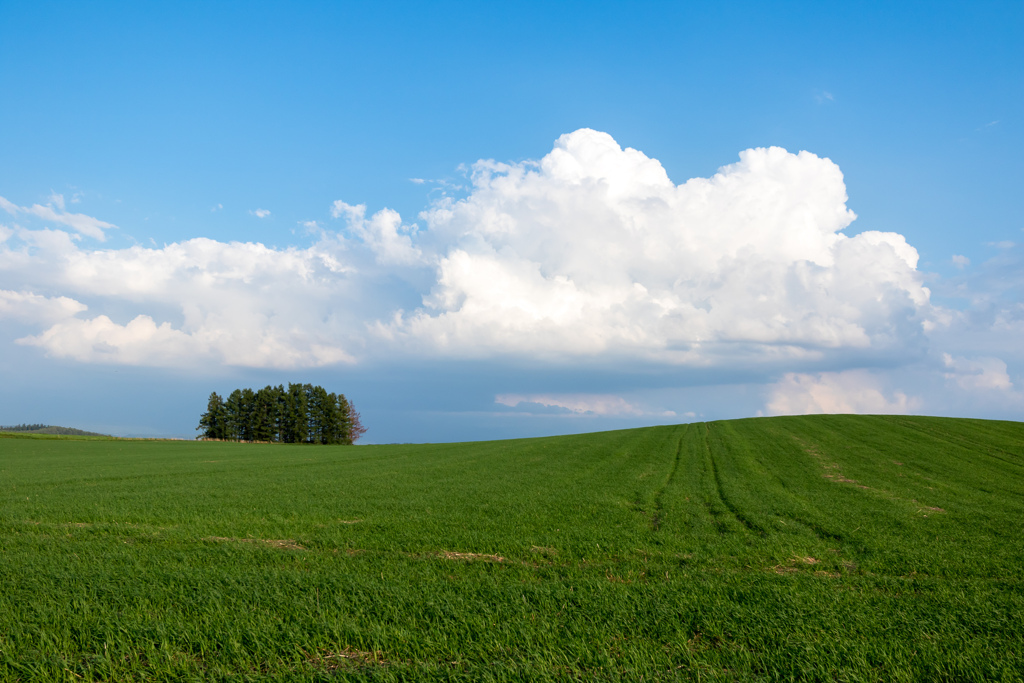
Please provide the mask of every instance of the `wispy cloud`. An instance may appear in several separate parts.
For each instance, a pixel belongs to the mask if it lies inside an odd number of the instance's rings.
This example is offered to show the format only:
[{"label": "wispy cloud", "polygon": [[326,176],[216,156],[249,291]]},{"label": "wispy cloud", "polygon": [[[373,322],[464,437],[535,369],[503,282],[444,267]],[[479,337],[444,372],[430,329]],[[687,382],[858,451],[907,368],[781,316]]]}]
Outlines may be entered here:
[{"label": "wispy cloud", "polygon": [[631,404],[621,397],[613,395],[583,394],[532,394],[528,395],[514,394],[500,394],[495,397],[495,403],[514,408],[522,404],[530,404],[548,407],[561,408],[573,413],[581,415],[588,414],[604,416],[638,416],[645,415],[644,411]]},{"label": "wispy cloud", "polygon": [[960,269],[962,269],[970,265],[970,259],[966,256],[954,254],[951,259],[954,266]]},{"label": "wispy cloud", "polygon": [[256,208],[258,209],[248,211],[250,212],[248,213],[262,219],[267,217],[271,215],[271,211],[260,208]]},{"label": "wispy cloud", "polygon": [[81,213],[65,212],[65,200],[62,194],[52,193],[47,205],[34,204],[30,206],[20,206],[0,196],[0,208],[12,215],[31,215],[48,222],[59,224],[69,227],[80,234],[101,241],[106,241],[105,230],[117,228],[115,225]]}]

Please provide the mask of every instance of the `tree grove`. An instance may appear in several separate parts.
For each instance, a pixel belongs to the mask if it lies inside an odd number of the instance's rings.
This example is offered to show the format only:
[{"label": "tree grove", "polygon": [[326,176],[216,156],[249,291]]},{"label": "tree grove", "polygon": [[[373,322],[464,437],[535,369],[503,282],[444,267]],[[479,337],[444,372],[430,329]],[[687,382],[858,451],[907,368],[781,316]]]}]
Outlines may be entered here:
[{"label": "tree grove", "polygon": [[233,390],[225,400],[215,392],[210,395],[206,411],[201,415],[198,428],[203,433],[197,438],[239,441],[326,444],[351,444],[366,432],[352,403],[342,394],[329,393],[321,386],[290,383],[286,389],[283,385],[265,387],[255,391],[250,388]]}]

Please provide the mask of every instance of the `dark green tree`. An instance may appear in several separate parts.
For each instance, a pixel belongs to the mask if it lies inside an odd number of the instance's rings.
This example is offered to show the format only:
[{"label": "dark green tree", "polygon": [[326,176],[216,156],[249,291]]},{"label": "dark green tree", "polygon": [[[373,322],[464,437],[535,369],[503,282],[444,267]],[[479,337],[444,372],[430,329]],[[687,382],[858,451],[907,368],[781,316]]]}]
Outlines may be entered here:
[{"label": "dark green tree", "polygon": [[253,423],[252,432],[253,440],[263,442],[275,441],[277,434],[277,398],[274,393],[274,388],[268,386],[255,392],[252,419]]},{"label": "dark green tree", "polygon": [[287,443],[306,443],[309,438],[308,400],[305,386],[301,384],[293,384],[289,383],[287,391],[285,408],[286,412],[284,436],[283,441]]},{"label": "dark green tree", "polygon": [[275,405],[274,411],[275,427],[275,441],[282,442],[287,442],[286,437],[288,421],[288,397],[283,385],[279,385],[272,388]]},{"label": "dark green tree", "polygon": [[233,440],[241,440],[243,430],[244,410],[241,389],[234,389],[225,401],[226,425],[226,438]]},{"label": "dark green tree", "polygon": [[199,425],[196,430],[203,430],[201,438],[212,439],[223,439],[227,438],[226,412],[223,400],[216,392],[212,392],[208,400],[207,410],[201,415]]},{"label": "dark green tree", "polygon": [[243,441],[254,441],[256,403],[256,395],[251,388],[246,388],[241,390],[241,413],[239,419],[239,439]]}]

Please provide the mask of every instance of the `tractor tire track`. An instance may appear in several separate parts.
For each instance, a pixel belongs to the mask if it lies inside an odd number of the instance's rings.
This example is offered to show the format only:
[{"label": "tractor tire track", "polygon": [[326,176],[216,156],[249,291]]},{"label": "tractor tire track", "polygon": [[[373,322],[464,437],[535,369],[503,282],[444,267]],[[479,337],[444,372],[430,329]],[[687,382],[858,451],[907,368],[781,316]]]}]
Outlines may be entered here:
[{"label": "tractor tire track", "polygon": [[710,426],[705,422],[704,446],[706,455],[713,478],[718,499],[736,521],[748,531],[763,537],[768,533],[759,525],[746,518],[728,498],[724,491],[716,462],[710,446]]},{"label": "tractor tire track", "polygon": [[[887,420],[904,428],[929,437],[941,442],[964,449],[972,453],[987,457],[1010,466],[1018,471],[1024,468],[1024,463],[1019,460],[1020,454],[1005,450],[994,445],[982,443],[966,437],[953,435],[925,426],[915,424],[911,421],[895,419]],[[996,455],[993,451],[1005,454],[1010,459]]]},{"label": "tractor tire track", "polygon": [[672,467],[665,482],[654,495],[654,509],[652,514],[651,525],[652,531],[658,531],[665,514],[663,500],[665,493],[675,480],[680,465],[683,440],[683,435],[681,434],[677,442],[677,446]]}]

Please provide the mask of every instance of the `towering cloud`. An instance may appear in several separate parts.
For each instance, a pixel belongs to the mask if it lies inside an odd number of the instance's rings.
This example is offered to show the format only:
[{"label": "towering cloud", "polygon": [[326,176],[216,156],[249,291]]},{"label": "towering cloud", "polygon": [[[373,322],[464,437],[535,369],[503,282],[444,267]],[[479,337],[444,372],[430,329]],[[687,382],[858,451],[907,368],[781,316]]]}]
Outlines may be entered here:
[{"label": "towering cloud", "polygon": [[839,167],[806,151],[795,155],[779,148],[745,150],[738,163],[722,168],[716,176],[674,185],[659,162],[634,149],[623,149],[606,133],[585,129],[560,137],[551,153],[539,161],[508,165],[485,160],[473,166],[473,189],[465,199],[440,201],[423,214],[428,228],[423,237],[436,265],[436,282],[421,308],[388,325],[389,333],[414,339],[435,351],[463,355],[526,354],[565,358],[603,354],[635,356],[676,364],[708,365],[723,362],[817,358],[848,349],[884,353],[916,342],[929,322],[929,293],[916,269],[918,254],[898,233],[869,232],[850,238],[841,232],[854,220]]}]

